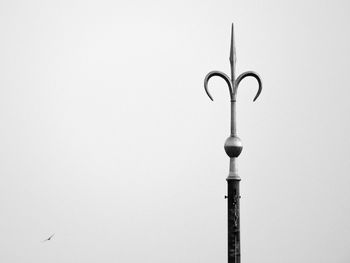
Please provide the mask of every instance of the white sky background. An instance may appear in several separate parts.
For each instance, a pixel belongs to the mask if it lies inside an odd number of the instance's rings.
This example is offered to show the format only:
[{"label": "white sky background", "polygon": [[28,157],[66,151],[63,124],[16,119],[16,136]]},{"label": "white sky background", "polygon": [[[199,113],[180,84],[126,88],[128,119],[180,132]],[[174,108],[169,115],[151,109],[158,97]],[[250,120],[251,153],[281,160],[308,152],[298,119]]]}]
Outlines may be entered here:
[{"label": "white sky background", "polygon": [[[221,70],[229,74],[230,22],[235,22],[237,57],[237,74],[250,69],[257,71],[263,79],[263,91],[257,102],[251,103],[258,87],[255,80],[246,79],[241,84],[238,96],[238,135],[242,138],[244,149],[238,161],[241,178],[241,214],[242,262],[278,263],[313,262],[349,263],[350,259],[350,161],[349,91],[350,45],[350,3],[346,1],[160,1],[2,1],[0,6],[0,262],[13,263],[33,262],[70,263],[108,262],[201,263],[226,262],[226,180],[229,162],[222,145],[229,134],[229,95],[224,81],[213,78],[209,85],[215,101],[211,102],[204,92],[203,78],[210,70]],[[39,242],[56,232],[51,242]]]}]

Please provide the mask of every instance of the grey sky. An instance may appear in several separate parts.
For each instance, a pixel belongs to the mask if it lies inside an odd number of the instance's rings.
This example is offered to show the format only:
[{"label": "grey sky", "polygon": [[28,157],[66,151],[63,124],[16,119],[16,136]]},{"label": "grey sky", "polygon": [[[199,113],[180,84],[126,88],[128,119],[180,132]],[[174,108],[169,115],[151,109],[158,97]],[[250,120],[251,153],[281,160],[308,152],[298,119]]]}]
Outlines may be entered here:
[{"label": "grey sky", "polygon": [[[215,101],[208,100],[203,88],[203,78],[210,70],[221,70],[229,73],[230,22],[235,22],[237,57],[237,73],[252,69],[260,73],[264,85],[262,94],[256,102],[251,103],[257,87],[254,80],[246,80],[241,84],[238,96],[238,134],[243,142],[243,150],[238,162],[241,184],[241,212],[242,262],[284,262],[348,263],[350,259],[350,187],[349,170],[350,143],[348,71],[350,67],[350,5],[348,1],[152,1],[35,1],[0,1],[0,262],[13,263],[140,262],[195,263],[226,262],[226,179],[229,162],[222,145],[229,134],[229,96],[224,81],[212,78],[210,88]],[[53,240],[44,243],[40,242],[54,233]]]}]

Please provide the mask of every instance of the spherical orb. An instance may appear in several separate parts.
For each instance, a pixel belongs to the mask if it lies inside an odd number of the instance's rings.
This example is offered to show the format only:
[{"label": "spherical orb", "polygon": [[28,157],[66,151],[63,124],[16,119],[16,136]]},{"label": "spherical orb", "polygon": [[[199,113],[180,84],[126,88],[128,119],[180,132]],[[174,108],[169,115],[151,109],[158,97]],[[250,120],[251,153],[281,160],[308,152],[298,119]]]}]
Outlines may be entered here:
[{"label": "spherical orb", "polygon": [[225,151],[230,158],[237,158],[240,154],[242,152],[242,148],[243,148],[241,140],[237,137],[233,136],[231,136],[226,139],[224,147]]}]

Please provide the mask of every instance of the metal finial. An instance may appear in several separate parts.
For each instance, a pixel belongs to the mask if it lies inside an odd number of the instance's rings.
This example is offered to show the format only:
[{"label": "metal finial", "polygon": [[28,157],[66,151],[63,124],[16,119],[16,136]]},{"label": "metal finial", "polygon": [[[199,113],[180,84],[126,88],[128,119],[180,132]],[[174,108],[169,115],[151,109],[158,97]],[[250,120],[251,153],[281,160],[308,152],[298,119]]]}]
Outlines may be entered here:
[{"label": "metal finial", "polygon": [[262,82],[258,74],[252,71],[247,71],[235,78],[235,73],[236,53],[235,46],[234,29],[234,25],[232,22],[231,30],[230,57],[231,75],[231,79],[224,73],[220,71],[212,71],[207,74],[204,80],[204,87],[207,94],[212,101],[213,99],[208,89],[208,83],[210,79],[215,76],[221,77],[227,84],[229,91],[230,98],[231,104],[231,133],[230,137],[226,140],[225,147],[224,147],[227,154],[230,158],[237,158],[240,154],[242,150],[242,144],[240,140],[237,136],[235,101],[236,103],[237,90],[240,83],[244,78],[249,77],[253,77],[257,80],[258,84],[258,90],[253,100],[254,101],[258,98],[261,92],[262,88]]},{"label": "metal finial", "polygon": [[234,26],[232,22],[231,31],[230,58],[231,74],[231,79],[224,73],[220,71],[212,71],[207,74],[204,80],[204,87],[207,94],[212,101],[213,99],[208,90],[208,83],[211,77],[218,76],[225,80],[229,90],[231,105],[231,131],[230,135],[225,142],[224,147],[225,151],[230,158],[230,163],[229,174],[227,178],[228,190],[227,198],[228,206],[228,263],[240,263],[241,261],[240,226],[240,200],[239,186],[240,178],[237,171],[236,164],[236,160],[242,150],[242,143],[237,135],[236,122],[236,98],[238,86],[243,79],[247,77],[254,77],[258,83],[258,90],[253,101],[255,101],[260,95],[262,88],[262,83],[258,74],[252,71],[248,71],[243,73],[236,78],[235,77],[235,71],[236,55],[234,33]]},{"label": "metal finial", "polygon": [[207,94],[212,101],[213,99],[208,89],[208,83],[210,78],[214,76],[218,76],[224,79],[228,86],[230,94],[230,98],[231,100],[235,100],[236,99],[237,91],[239,85],[242,80],[248,76],[253,77],[257,80],[259,87],[258,85],[258,90],[255,96],[253,101],[255,101],[259,96],[261,92],[262,88],[262,83],[261,79],[257,73],[253,71],[248,71],[243,73],[237,77],[237,80],[235,77],[236,52],[235,46],[234,29],[234,25],[232,22],[231,31],[231,39],[230,52],[230,56],[229,61],[230,59],[231,73],[231,78],[230,78],[224,73],[220,71],[212,71],[207,74],[204,80],[204,87]]}]

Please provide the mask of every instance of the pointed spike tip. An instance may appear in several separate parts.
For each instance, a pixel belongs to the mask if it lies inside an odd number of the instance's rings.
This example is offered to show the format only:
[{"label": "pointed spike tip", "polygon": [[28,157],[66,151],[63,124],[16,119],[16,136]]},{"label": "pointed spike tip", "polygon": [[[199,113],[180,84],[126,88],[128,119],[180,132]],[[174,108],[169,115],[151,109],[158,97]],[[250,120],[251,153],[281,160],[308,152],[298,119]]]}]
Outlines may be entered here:
[{"label": "pointed spike tip", "polygon": [[235,47],[234,31],[234,23],[232,23],[231,28],[231,36],[230,51],[230,62],[232,63],[236,60]]}]

